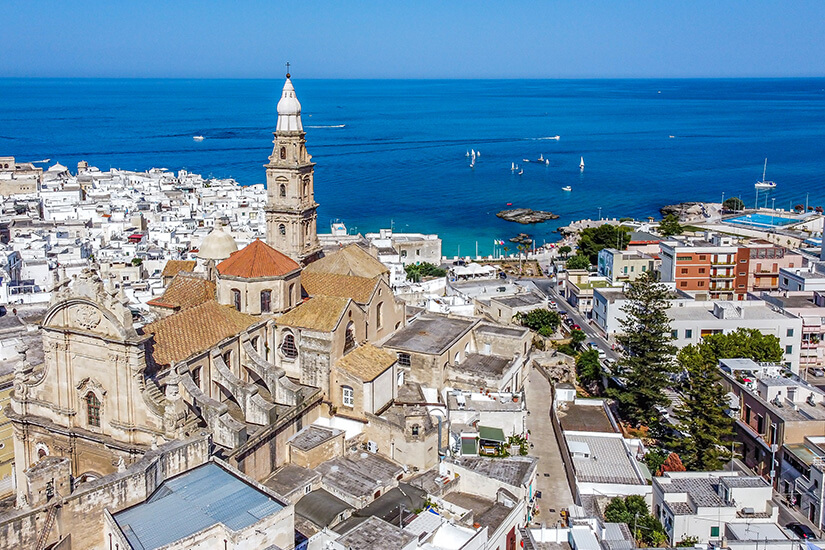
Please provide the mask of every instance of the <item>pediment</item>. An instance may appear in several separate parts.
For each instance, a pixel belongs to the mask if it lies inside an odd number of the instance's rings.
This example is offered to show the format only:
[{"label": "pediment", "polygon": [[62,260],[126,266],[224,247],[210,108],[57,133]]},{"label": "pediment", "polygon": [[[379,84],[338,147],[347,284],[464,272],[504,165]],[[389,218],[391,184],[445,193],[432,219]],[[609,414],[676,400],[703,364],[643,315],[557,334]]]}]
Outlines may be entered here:
[{"label": "pediment", "polygon": [[93,301],[82,299],[72,299],[53,305],[44,317],[43,326],[48,327],[62,328],[94,333],[105,337],[124,340],[131,336],[128,331],[112,312]]}]

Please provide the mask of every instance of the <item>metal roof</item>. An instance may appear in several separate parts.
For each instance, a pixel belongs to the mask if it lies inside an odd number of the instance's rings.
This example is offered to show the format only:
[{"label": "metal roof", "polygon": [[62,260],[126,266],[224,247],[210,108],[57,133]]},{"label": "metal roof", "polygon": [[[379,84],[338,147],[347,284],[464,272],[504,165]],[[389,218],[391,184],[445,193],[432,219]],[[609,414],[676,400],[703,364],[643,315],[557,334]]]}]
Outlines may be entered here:
[{"label": "metal roof", "polygon": [[164,482],[145,502],[114,514],[114,518],[133,548],[143,550],[158,548],[196,533],[218,523],[223,523],[228,529],[236,531],[243,529],[282,509],[283,505],[213,462],[210,462]]}]

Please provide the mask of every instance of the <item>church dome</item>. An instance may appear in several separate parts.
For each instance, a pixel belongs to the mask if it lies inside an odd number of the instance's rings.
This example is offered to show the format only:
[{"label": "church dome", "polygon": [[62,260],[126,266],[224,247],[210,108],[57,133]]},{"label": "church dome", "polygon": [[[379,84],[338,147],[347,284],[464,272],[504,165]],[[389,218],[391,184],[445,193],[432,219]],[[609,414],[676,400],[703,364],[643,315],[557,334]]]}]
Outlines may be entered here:
[{"label": "church dome", "polygon": [[278,120],[276,130],[280,132],[303,131],[301,120],[301,105],[296,96],[294,88],[288,75],[283,89],[282,96],[277,106]]},{"label": "church dome", "polygon": [[202,241],[197,256],[200,259],[217,261],[226,259],[234,252],[238,250],[237,244],[233,237],[221,228],[215,227]]}]

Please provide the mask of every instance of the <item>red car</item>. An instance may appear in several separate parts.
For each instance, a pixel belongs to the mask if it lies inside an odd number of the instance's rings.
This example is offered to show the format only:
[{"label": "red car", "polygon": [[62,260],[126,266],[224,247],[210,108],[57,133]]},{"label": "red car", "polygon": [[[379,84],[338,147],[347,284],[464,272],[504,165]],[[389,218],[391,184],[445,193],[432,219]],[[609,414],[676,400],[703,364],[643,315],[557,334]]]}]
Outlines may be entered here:
[{"label": "red car", "polygon": [[580,325],[576,324],[573,324],[572,327],[573,330],[581,330],[581,329]]}]

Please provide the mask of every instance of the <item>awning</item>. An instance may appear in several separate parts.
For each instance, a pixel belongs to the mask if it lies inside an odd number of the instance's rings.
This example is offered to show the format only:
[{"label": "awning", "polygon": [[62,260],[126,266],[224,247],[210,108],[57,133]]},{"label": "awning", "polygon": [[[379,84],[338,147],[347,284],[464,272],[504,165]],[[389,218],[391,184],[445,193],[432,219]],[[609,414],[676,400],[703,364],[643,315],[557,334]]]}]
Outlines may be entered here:
[{"label": "awning", "polygon": [[493,442],[504,443],[506,440],[504,433],[502,429],[498,428],[479,426],[479,439]]}]

